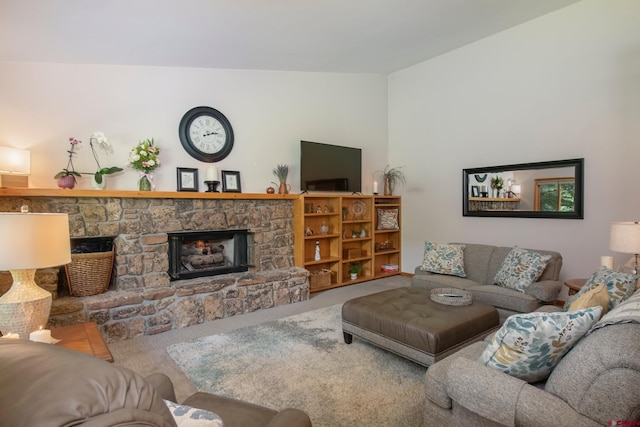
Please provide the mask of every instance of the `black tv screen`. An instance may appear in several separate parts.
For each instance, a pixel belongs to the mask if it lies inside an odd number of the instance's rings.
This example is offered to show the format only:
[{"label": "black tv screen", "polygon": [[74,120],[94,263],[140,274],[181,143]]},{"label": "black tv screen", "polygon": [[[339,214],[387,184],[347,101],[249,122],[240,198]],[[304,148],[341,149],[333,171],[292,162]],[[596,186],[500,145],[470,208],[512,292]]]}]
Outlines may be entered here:
[{"label": "black tv screen", "polygon": [[330,192],[334,191],[345,192],[361,192],[361,176],[362,162],[361,149],[306,141],[301,141],[301,177],[300,186],[302,191],[311,191]]}]

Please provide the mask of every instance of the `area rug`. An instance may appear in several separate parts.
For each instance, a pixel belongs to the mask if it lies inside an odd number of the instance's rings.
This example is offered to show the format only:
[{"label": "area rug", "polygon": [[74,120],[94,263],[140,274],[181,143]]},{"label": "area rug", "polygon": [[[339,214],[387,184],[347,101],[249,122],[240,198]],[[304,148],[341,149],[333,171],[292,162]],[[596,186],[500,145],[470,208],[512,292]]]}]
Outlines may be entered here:
[{"label": "area rug", "polygon": [[168,353],[199,390],[232,397],[276,409],[292,407],[304,410],[310,417],[315,427],[362,426],[422,426],[423,380],[426,368],[355,338],[350,345],[344,343],[341,326],[341,304],[329,307],[226,333],[168,346]]}]

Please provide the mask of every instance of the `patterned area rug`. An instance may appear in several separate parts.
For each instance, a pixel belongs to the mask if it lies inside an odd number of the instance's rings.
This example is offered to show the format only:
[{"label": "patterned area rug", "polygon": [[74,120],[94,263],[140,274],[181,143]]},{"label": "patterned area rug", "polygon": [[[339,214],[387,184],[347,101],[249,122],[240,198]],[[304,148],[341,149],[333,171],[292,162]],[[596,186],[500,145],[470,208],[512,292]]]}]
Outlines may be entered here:
[{"label": "patterned area rug", "polygon": [[341,304],[325,308],[254,326],[170,346],[167,351],[199,390],[232,397],[277,409],[292,407],[304,410],[310,417],[315,427],[360,426],[422,426],[423,380],[426,368],[355,338],[350,346],[343,342],[341,324]]}]

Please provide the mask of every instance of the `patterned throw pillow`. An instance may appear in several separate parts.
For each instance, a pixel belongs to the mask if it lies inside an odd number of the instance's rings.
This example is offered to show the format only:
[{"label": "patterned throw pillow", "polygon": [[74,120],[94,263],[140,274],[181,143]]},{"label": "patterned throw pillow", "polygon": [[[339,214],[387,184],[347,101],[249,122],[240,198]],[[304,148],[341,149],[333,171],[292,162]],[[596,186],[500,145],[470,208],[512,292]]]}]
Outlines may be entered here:
[{"label": "patterned throw pillow", "polygon": [[225,427],[220,417],[216,414],[212,412],[184,405],[180,405],[168,400],[163,400],[171,412],[178,427]]},{"label": "patterned throw pillow", "polygon": [[494,284],[522,292],[540,277],[551,257],[550,255],[545,255],[515,247],[509,252],[495,277]]},{"label": "patterned throw pillow", "polygon": [[421,270],[439,274],[452,275],[460,277],[466,277],[464,266],[463,251],[466,245],[460,244],[442,244],[431,242],[425,242],[425,248],[423,261],[421,266]]},{"label": "patterned throw pillow", "polygon": [[609,295],[607,289],[604,285],[599,285],[589,291],[584,293],[578,298],[574,299],[567,311],[575,311],[592,307],[598,306],[602,307],[602,317],[608,312],[609,306]]},{"label": "patterned throw pillow", "polygon": [[602,308],[598,306],[578,311],[546,313],[539,312],[513,315],[508,318],[477,361],[482,364],[531,383],[546,379],[561,359],[582,337],[596,322],[601,314]]},{"label": "patterned throw pillow", "polygon": [[396,207],[391,209],[377,209],[378,220],[378,224],[377,228],[381,230],[386,229],[399,229],[398,220],[398,215],[399,211]]},{"label": "patterned throw pillow", "polygon": [[630,297],[635,292],[638,279],[637,275],[619,272],[603,267],[599,267],[582,287],[578,293],[563,306],[565,311],[570,307],[571,303],[584,294],[599,285],[604,285],[607,289],[610,300],[609,310],[611,310],[623,301]]},{"label": "patterned throw pillow", "polygon": [[640,324],[640,290],[637,290],[631,297],[619,304],[607,314],[602,316],[602,318],[593,326],[589,332],[590,333],[600,328],[610,325],[629,323],[633,323]]}]

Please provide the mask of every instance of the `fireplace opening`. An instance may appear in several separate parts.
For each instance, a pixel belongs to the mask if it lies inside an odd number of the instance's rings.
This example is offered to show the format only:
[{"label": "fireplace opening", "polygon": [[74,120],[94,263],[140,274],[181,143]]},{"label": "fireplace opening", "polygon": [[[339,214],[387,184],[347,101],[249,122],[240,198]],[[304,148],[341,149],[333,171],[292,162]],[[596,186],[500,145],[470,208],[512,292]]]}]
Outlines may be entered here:
[{"label": "fireplace opening", "polygon": [[249,271],[248,258],[247,229],[193,231],[174,233],[168,233],[169,251],[169,275],[172,280],[185,279],[238,272]]}]

